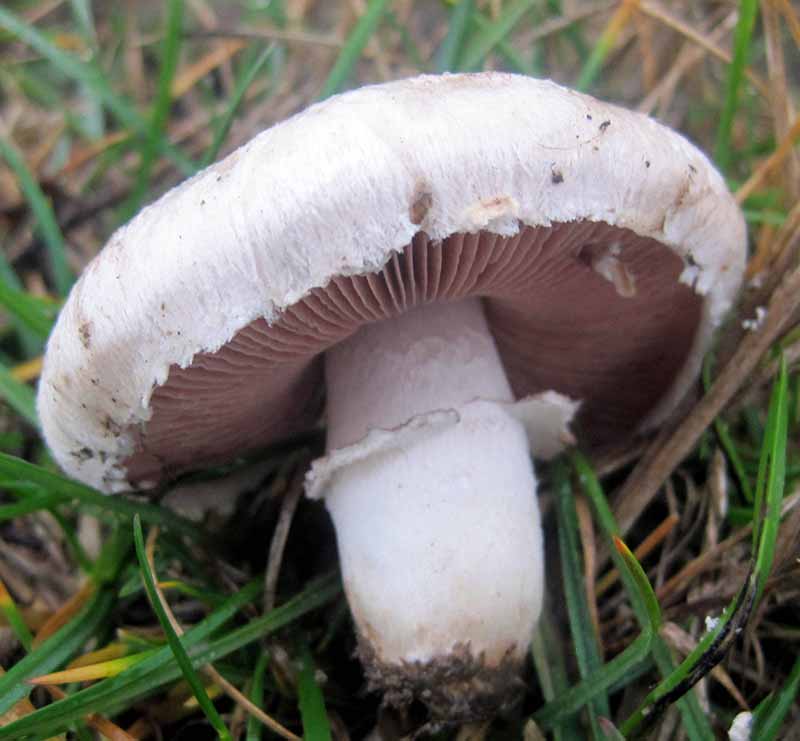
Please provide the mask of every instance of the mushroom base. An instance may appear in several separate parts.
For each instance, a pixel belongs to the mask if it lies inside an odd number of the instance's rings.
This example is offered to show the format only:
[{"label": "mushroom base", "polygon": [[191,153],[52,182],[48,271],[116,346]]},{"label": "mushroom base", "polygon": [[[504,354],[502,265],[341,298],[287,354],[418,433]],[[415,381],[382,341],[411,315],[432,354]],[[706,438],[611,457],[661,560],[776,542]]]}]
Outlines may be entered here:
[{"label": "mushroom base", "polygon": [[475,402],[457,409],[458,421],[413,430],[407,435],[395,432],[394,445],[343,467],[334,474],[324,497],[335,526],[343,580],[372,688],[382,689],[390,703],[403,704],[417,698],[430,707],[434,720],[458,720],[490,716],[506,705],[540,611],[543,597],[543,552],[534,476],[523,426],[497,403]]},{"label": "mushroom base", "polygon": [[434,732],[442,726],[472,722],[488,718],[509,708],[517,702],[524,687],[520,674],[523,661],[511,651],[495,666],[486,665],[483,655],[474,655],[468,644],[458,643],[450,653],[424,662],[416,661],[394,664],[381,661],[364,636],[359,633],[357,654],[364,668],[370,690],[383,692],[384,704],[405,708],[415,701],[421,701],[427,708],[432,718],[426,729]]}]

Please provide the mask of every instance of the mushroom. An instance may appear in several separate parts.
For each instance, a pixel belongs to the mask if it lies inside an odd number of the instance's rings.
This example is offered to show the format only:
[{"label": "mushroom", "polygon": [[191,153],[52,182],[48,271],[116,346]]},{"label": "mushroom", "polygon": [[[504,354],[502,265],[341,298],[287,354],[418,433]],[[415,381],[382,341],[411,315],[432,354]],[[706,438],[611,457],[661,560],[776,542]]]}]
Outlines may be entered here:
[{"label": "mushroom", "polygon": [[505,73],[421,77],[367,87],[326,100],[272,128],[162,197],[117,232],[75,285],[49,342],[37,401],[44,433],[56,459],[68,474],[108,492],[150,487],[171,474],[259,449],[317,421],[323,380],[327,394],[327,452],[308,472],[307,493],[324,499],[335,524],[343,577],[368,678],[392,703],[423,699],[438,719],[461,720],[490,714],[511,698],[544,595],[542,538],[530,452],[547,458],[572,441],[571,427],[589,445],[603,444],[659,424],[694,380],[709,338],[730,306],[743,274],[746,236],[742,215],[708,159],[680,135],[640,115],[547,82]]}]

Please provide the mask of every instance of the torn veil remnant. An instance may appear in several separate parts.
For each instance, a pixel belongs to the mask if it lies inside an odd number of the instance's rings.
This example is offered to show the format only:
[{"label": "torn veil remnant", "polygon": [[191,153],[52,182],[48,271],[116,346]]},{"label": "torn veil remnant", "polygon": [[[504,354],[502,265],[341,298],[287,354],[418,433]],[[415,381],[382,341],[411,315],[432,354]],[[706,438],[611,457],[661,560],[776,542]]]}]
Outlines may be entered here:
[{"label": "torn veil remnant", "polygon": [[321,385],[327,386],[328,452],[308,473],[308,494],[325,499],[336,527],[343,577],[371,684],[383,687],[392,702],[421,698],[439,719],[456,720],[489,714],[510,698],[543,598],[542,541],[531,456],[552,457],[576,434],[589,445],[607,442],[659,423],[693,381],[709,337],[731,304],[744,267],[745,227],[740,212],[708,159],[683,138],[650,119],[546,82],[505,73],[421,77],[365,88],[327,100],[261,134],[232,155],[166,194],[114,235],[74,288],[49,342],[38,400],[43,429],[56,459],[70,475],[109,492],[152,486],[166,476],[268,445],[318,420]]}]

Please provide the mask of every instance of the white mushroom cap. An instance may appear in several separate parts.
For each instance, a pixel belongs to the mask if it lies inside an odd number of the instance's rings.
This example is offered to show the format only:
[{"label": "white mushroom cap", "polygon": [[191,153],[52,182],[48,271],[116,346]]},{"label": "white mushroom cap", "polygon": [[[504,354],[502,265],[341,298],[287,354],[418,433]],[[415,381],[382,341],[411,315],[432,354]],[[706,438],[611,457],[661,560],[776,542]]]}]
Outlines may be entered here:
[{"label": "white mushroom cap", "polygon": [[[505,73],[415,78],[362,89],[329,99],[274,127],[164,196],[117,232],[74,287],[50,340],[37,401],[47,443],[66,473],[108,492],[151,484],[165,474],[267,444],[313,419],[320,378],[319,354],[364,323],[437,298],[485,295],[488,319],[517,397],[552,389],[581,400],[589,441],[600,430],[624,431],[662,419],[695,376],[706,342],[730,305],[743,273],[746,237],[743,219],[720,176],[695,146],[650,119],[546,82]],[[532,335],[536,337],[537,357],[525,357]],[[555,358],[543,371],[532,368],[543,357]],[[577,265],[582,276],[573,286],[570,276]],[[601,388],[596,404],[589,386]],[[553,316],[567,307],[567,318]]]}]

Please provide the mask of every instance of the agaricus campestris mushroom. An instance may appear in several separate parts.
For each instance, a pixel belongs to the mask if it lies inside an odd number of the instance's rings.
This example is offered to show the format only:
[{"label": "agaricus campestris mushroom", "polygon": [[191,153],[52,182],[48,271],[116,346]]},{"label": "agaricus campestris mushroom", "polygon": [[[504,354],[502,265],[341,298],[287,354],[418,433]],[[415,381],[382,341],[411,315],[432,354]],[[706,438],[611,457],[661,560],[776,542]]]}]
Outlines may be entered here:
[{"label": "agaricus campestris mushroom", "polygon": [[543,602],[542,540],[530,451],[547,458],[570,440],[568,425],[579,405],[574,428],[589,444],[611,440],[659,423],[692,383],[711,334],[729,307],[742,275],[745,251],[744,221],[720,177],[702,153],[679,135],[645,117],[546,82],[503,73],[413,78],[361,89],[327,100],[270,129],[158,200],[117,232],[74,287],[49,343],[37,402],[47,441],[65,472],[107,492],[151,486],[170,474],[258,449],[315,421],[325,375],[328,429],[327,453],[308,474],[308,493],[324,498],[336,528],[343,577],[369,679],[397,703],[419,696],[439,718],[460,719],[490,713],[508,698]]}]

